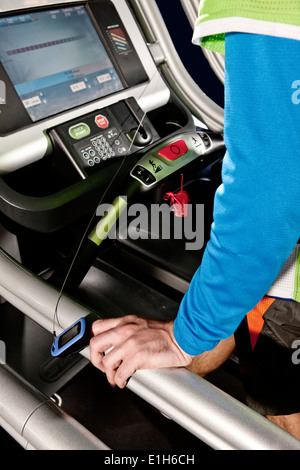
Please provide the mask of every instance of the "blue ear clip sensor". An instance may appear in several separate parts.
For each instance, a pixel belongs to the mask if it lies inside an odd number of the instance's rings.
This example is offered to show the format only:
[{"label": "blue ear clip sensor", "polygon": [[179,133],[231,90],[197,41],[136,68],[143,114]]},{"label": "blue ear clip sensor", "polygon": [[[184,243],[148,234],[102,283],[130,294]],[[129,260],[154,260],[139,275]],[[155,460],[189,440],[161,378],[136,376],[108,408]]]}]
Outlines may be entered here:
[{"label": "blue ear clip sensor", "polygon": [[85,318],[81,318],[77,321],[55,338],[51,348],[51,355],[54,357],[68,357],[73,355],[79,352],[87,346],[88,346],[91,338],[92,338],[91,327],[90,323],[87,322]]}]

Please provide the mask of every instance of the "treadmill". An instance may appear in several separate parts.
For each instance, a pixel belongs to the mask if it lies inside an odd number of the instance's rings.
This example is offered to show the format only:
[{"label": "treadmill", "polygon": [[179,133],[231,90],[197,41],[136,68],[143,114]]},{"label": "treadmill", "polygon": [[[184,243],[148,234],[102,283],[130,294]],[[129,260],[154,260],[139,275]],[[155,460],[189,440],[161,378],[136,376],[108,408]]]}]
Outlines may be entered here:
[{"label": "treadmill", "polygon": [[[0,5],[0,377],[0,421],[3,441],[19,449],[38,450],[103,450],[107,456],[113,451],[149,450],[175,452],[182,449],[182,455],[215,449],[300,449],[299,441],[247,407],[244,403],[237,358],[233,355],[225,365],[204,379],[184,368],[138,371],[131,377],[125,390],[111,389],[104,375],[90,364],[88,347],[69,357],[55,357],[50,353],[53,339],[79,320],[90,316],[104,318],[134,314],[162,320],[174,318],[181,300],[201,260],[210,232],[214,194],[221,181],[222,160],[225,152],[223,137],[223,109],[201,89],[185,67],[175,47],[158,0],[42,0],[1,0]],[[222,56],[205,53],[201,73],[211,68],[222,85],[224,65]],[[181,12],[186,22],[193,24],[197,15],[198,1],[181,0]],[[180,193],[188,196],[188,217],[178,217],[173,197]],[[118,215],[112,223],[106,217],[117,208]],[[153,221],[153,206],[158,210],[158,218]]]}]

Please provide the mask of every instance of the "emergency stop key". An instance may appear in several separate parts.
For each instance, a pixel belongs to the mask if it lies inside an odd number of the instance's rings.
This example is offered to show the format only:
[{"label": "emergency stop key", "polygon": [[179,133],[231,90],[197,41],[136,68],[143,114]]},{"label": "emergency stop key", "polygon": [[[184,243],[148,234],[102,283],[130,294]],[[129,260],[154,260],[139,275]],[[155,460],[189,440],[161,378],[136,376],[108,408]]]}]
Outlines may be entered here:
[{"label": "emergency stop key", "polygon": [[158,155],[170,161],[173,161],[180,157],[188,152],[188,148],[185,141],[181,139],[171,144],[160,150],[159,149]]}]

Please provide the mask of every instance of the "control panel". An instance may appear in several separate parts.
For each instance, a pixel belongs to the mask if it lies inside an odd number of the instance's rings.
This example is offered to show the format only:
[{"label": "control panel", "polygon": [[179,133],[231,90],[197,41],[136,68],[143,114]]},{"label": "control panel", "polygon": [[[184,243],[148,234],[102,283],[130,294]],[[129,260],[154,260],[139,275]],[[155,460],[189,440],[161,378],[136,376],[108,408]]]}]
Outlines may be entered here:
[{"label": "control panel", "polygon": [[79,122],[70,126],[62,126],[58,132],[65,136],[69,148],[73,149],[72,156],[75,157],[81,167],[92,167],[107,159],[126,154],[129,148],[129,142],[124,137],[122,130],[108,108],[99,113],[94,113],[86,117],[83,122]]},{"label": "control panel", "polygon": [[[123,157],[137,150],[142,139],[137,137],[142,132],[147,135],[144,139],[145,144],[151,143],[158,136],[133,99],[130,99],[99,110],[72,121],[67,122],[51,130],[49,134],[54,143],[62,149],[82,178],[86,177],[92,172],[97,170],[102,163],[114,158]],[[139,124],[143,118],[143,126]]]},{"label": "control panel", "polygon": [[169,139],[165,143],[163,147],[159,145],[153,148],[142,157],[133,168],[130,173],[132,177],[139,181],[145,187],[149,188],[174,172],[179,170],[196,159],[200,158],[204,159],[206,155],[224,148],[224,143],[221,135],[203,131],[198,132],[185,132]]}]

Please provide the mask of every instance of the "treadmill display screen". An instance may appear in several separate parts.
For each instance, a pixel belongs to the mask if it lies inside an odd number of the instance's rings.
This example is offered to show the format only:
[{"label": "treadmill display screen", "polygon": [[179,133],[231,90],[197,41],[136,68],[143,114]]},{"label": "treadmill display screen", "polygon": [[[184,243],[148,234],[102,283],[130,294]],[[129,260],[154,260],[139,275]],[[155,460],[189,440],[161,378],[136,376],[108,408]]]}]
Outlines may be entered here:
[{"label": "treadmill display screen", "polygon": [[119,91],[124,88],[119,76],[83,5],[64,8],[60,8],[14,16],[0,18],[0,59],[24,106],[34,122]]}]

